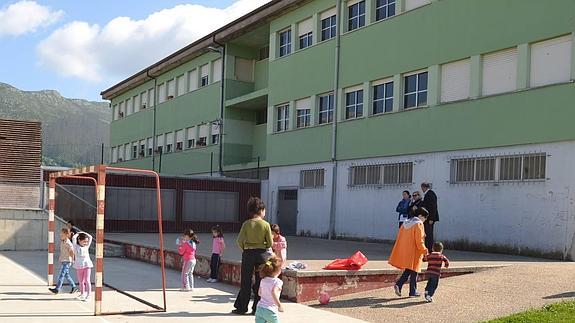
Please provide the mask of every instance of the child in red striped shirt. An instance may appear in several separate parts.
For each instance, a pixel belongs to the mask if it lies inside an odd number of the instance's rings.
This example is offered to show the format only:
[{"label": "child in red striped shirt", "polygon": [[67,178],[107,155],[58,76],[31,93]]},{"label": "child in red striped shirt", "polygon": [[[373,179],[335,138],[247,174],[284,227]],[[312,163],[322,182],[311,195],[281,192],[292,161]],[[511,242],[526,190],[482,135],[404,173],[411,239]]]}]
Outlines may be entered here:
[{"label": "child in red striped shirt", "polygon": [[445,264],[445,268],[449,268],[449,261],[447,257],[442,254],[443,250],[443,244],[440,242],[434,242],[432,249],[433,252],[424,257],[423,261],[428,262],[428,267],[426,273],[428,280],[424,295],[427,302],[433,302],[433,296],[438,286],[439,281],[441,273],[441,269],[444,262]]}]

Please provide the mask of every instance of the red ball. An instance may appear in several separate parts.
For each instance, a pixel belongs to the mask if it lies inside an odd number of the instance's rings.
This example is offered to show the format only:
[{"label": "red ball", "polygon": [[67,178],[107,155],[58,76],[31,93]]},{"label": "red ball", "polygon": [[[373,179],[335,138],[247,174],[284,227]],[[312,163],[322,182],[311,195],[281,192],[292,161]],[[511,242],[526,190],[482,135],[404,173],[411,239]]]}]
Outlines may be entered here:
[{"label": "red ball", "polygon": [[322,305],[327,305],[329,303],[330,299],[330,295],[328,293],[324,292],[320,293],[318,300]]}]

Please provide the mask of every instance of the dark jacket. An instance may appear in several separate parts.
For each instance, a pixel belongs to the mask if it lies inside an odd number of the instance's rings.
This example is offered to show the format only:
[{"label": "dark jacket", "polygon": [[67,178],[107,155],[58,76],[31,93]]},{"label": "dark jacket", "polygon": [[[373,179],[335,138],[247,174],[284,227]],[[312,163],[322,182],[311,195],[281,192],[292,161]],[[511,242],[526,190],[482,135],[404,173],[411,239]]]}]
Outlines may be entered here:
[{"label": "dark jacket", "polygon": [[422,206],[423,202],[423,200],[419,199],[421,200],[413,201],[409,204],[409,209],[408,218],[412,218],[415,216],[415,212],[418,208]]},{"label": "dark jacket", "polygon": [[437,196],[434,191],[430,189],[425,194],[423,201],[422,206],[426,208],[429,213],[429,214],[428,220],[435,221],[433,222],[438,222],[439,220],[439,216],[437,204]]},{"label": "dark jacket", "polygon": [[410,209],[409,208],[410,202],[409,198],[408,200],[402,199],[398,204],[395,211],[399,213],[399,217],[398,219],[403,215],[408,216],[409,214]]}]

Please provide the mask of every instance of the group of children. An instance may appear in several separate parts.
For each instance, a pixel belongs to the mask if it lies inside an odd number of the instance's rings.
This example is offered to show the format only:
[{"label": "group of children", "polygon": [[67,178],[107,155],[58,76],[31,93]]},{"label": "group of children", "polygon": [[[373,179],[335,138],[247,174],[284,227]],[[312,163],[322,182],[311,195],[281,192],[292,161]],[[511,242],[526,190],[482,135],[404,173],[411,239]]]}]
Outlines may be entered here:
[{"label": "group of children", "polygon": [[442,265],[445,264],[445,268],[449,268],[449,260],[443,253],[443,244],[440,242],[434,242],[431,253],[425,246],[425,233],[423,225],[429,214],[425,208],[420,207],[415,210],[415,216],[404,221],[400,227],[396,241],[394,245],[388,262],[393,266],[404,271],[400,277],[395,283],[394,288],[396,295],[401,297],[402,293],[402,286],[409,280],[410,282],[409,297],[417,297],[421,296],[417,289],[417,278],[418,274],[421,270],[422,262],[428,262],[428,267],[426,273],[428,280],[424,295],[426,302],[432,302],[440,279]]},{"label": "group of children", "polygon": [[74,227],[72,222],[69,221],[66,228],[62,228],[60,234],[60,248],[59,261],[61,265],[60,272],[56,286],[48,289],[53,293],[57,294],[61,291],[64,281],[67,280],[71,286],[70,291],[70,295],[78,291],[76,284],[70,273],[70,268],[73,267],[76,271],[80,293],[76,298],[82,301],[87,301],[91,293],[91,284],[90,280],[93,264],[90,258],[89,249],[92,242],[92,236],[88,233],[79,231]]}]

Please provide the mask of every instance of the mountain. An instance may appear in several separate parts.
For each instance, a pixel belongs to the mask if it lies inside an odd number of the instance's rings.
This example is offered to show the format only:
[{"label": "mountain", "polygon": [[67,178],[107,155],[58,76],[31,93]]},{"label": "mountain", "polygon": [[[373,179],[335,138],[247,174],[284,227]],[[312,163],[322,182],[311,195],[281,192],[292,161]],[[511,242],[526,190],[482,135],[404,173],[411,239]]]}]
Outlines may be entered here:
[{"label": "mountain", "polygon": [[[0,118],[41,121],[42,123],[43,151],[43,164],[46,165],[75,167],[83,165],[99,164],[101,160],[101,144],[109,145],[109,128],[112,116],[111,110],[107,103],[65,98],[56,91],[52,90],[32,91],[22,91],[10,85],[0,82]],[[106,147],[104,155],[108,155]]]}]

